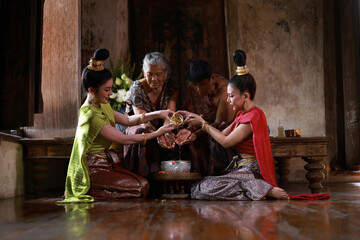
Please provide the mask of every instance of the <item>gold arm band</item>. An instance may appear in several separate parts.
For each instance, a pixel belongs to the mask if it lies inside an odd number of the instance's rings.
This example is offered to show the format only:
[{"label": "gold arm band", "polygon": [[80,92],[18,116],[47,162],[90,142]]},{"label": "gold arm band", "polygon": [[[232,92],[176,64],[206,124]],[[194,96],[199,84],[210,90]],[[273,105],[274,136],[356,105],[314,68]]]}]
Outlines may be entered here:
[{"label": "gold arm band", "polygon": [[202,123],[201,130],[206,132],[206,125],[208,125],[208,122],[205,121]]},{"label": "gold arm band", "polygon": [[142,145],[145,145],[147,140],[146,137],[146,135],[143,131],[142,135],[143,139],[142,141]]},{"label": "gold arm band", "polygon": [[145,113],[144,111],[141,115],[141,123],[146,124],[144,123],[148,123],[144,121]]}]

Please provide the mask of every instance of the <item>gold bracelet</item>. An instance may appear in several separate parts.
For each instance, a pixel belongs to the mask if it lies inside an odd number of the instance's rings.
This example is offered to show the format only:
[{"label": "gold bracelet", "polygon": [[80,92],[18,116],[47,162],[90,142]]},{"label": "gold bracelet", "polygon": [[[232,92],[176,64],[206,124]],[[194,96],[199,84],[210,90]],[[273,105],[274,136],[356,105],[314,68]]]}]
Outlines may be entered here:
[{"label": "gold bracelet", "polygon": [[141,123],[146,124],[144,123],[148,123],[144,121],[145,113],[144,111],[141,115]]},{"label": "gold bracelet", "polygon": [[206,131],[206,125],[209,123],[205,121],[202,123],[201,129],[202,131]]},{"label": "gold bracelet", "polygon": [[142,135],[143,139],[142,141],[142,145],[145,145],[146,143],[146,135],[143,131]]}]

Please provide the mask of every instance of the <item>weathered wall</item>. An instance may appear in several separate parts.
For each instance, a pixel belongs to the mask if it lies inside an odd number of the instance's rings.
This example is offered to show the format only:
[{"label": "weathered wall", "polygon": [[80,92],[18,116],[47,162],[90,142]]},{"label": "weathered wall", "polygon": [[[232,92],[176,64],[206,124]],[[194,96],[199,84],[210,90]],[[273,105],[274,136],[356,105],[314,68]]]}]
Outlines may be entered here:
[{"label": "weathered wall", "polygon": [[[232,52],[238,48],[242,48],[247,54],[247,65],[257,82],[256,104],[265,111],[270,129],[270,135],[277,137],[277,128],[280,121],[285,129],[302,128],[302,136],[325,136],[325,113],[323,59],[323,31],[322,0],[289,1],[285,0],[270,1],[264,0],[225,0],[225,9],[227,20],[227,31],[229,55],[229,64],[232,74],[235,74],[235,66],[232,59]],[[297,181],[306,182],[304,166],[304,160],[295,157],[290,163],[289,181]],[[238,12],[233,12],[236,4]]]},{"label": "weathered wall", "polygon": [[42,71],[42,92],[44,105],[44,109],[43,113],[35,115],[34,124],[34,128],[27,128],[25,131],[29,137],[70,137],[75,135],[75,130],[77,122],[77,113],[80,106],[80,0],[75,1],[71,0],[46,0],[44,4],[43,30]]},{"label": "weathered wall", "polygon": [[10,142],[4,140],[0,140],[0,199],[23,195],[24,193],[24,177],[23,154],[23,150],[22,146],[18,143]]},{"label": "weathered wall", "polygon": [[[88,0],[82,0],[82,5],[81,9],[82,13],[81,24],[81,37],[82,63],[82,67],[85,67],[90,58],[97,48],[107,48],[110,53],[110,58],[114,61],[122,54],[126,53],[129,49],[128,28],[128,0],[108,0],[104,1]],[[109,64],[108,60],[105,64]]]},{"label": "weathered wall", "polygon": [[[323,45],[322,0],[307,0],[303,1],[287,0],[268,1],[264,0],[237,0],[238,12],[237,20],[240,31],[239,44],[246,52],[248,56],[247,65],[258,83],[257,95],[255,99],[258,106],[263,109],[266,114],[272,135],[277,137],[277,127],[280,120],[285,129],[296,128],[302,128],[302,136],[325,136],[325,114],[323,68]],[[228,49],[233,51],[236,49]]]}]

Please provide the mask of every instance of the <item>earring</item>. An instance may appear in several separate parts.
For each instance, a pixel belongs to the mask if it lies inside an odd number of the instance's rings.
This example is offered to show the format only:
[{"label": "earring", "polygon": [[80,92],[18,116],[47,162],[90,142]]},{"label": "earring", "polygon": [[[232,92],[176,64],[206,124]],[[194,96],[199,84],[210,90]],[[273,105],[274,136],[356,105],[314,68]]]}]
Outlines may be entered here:
[{"label": "earring", "polygon": [[89,98],[89,104],[93,106],[98,106],[99,104],[95,102],[94,98],[93,96],[90,100]]},{"label": "earring", "polygon": [[243,106],[243,110],[245,113],[246,109],[246,101],[244,101]]}]

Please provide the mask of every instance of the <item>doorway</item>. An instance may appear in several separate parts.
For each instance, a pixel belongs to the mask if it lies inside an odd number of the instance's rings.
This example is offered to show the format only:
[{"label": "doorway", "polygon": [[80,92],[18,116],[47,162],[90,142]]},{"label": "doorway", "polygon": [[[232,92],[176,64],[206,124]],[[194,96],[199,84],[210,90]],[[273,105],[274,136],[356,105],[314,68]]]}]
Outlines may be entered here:
[{"label": "doorway", "polygon": [[[141,72],[142,60],[146,53],[156,51],[163,53],[170,63],[172,71],[171,75],[176,84],[182,89],[184,89],[188,66],[191,61],[199,58],[208,61],[212,66],[214,72],[224,76],[228,76],[224,10],[224,2],[216,0],[202,0],[192,1],[188,0],[180,1],[154,0],[150,1],[144,0],[135,0],[129,2],[130,22],[130,48],[134,62],[138,68],[136,72]],[[183,98],[183,91],[181,91],[180,98],[180,103]]]}]

